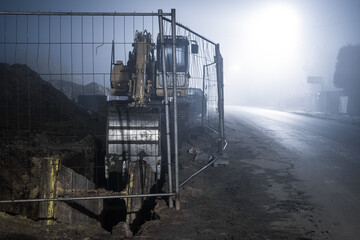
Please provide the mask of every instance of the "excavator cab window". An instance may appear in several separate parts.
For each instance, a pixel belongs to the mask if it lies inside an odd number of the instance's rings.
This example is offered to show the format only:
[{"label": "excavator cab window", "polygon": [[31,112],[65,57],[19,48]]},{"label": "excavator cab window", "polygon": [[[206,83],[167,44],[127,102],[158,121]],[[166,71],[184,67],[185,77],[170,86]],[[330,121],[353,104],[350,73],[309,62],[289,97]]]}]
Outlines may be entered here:
[{"label": "excavator cab window", "polygon": [[[188,50],[189,42],[186,38],[186,37],[181,36],[177,36],[176,41],[176,72],[183,72],[187,73],[188,71]],[[165,64],[166,72],[172,72],[172,40],[171,36],[164,36],[165,50]],[[161,49],[161,45],[159,40],[158,43],[157,53],[158,59],[158,68],[161,73],[163,71],[162,66]]]}]

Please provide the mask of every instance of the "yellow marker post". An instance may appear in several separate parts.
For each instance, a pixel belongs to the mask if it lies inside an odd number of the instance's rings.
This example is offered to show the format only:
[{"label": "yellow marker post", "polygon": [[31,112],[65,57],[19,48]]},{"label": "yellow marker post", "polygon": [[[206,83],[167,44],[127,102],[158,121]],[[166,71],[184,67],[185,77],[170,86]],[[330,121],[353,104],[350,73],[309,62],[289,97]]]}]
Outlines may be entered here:
[{"label": "yellow marker post", "polygon": [[[56,198],[56,189],[57,173],[59,169],[59,161],[57,157],[54,159],[55,158],[50,158],[49,167],[50,169],[48,190],[47,193],[44,193],[44,198],[53,199],[55,196]],[[54,201],[49,201],[47,208],[47,221],[46,223],[47,225],[51,225],[54,217],[54,212],[55,206]]]}]

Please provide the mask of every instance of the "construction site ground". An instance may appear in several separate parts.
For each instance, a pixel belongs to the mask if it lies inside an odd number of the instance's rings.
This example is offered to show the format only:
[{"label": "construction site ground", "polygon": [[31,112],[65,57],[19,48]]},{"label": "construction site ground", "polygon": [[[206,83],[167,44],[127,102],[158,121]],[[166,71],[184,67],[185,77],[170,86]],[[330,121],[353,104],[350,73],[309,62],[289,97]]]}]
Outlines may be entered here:
[{"label": "construction site ground", "polygon": [[[220,164],[216,167],[210,167],[193,179],[181,189],[181,210],[169,209],[167,199],[157,199],[155,208],[151,210],[152,220],[146,221],[134,235],[132,239],[295,239],[299,240],[314,239],[320,239],[317,230],[309,219],[314,219],[316,214],[313,207],[307,202],[307,197],[301,192],[292,187],[297,181],[283,169],[273,166],[269,168],[264,168],[251,164],[252,160],[275,157],[275,152],[268,149],[267,143],[263,142],[250,132],[234,130],[232,122],[227,121],[226,126],[227,139],[229,143],[224,155],[225,165]],[[69,225],[60,223],[46,227],[42,222],[34,221],[21,216],[14,216],[4,213],[0,213],[0,239],[120,239],[125,238],[121,223],[113,228],[112,233],[106,231],[98,225]],[[210,146],[208,135],[200,131],[193,131],[191,139],[182,145],[180,153],[180,179],[184,179],[207,163],[207,153],[202,150]]]},{"label": "construction site ground", "polygon": [[[316,212],[313,206],[307,201],[308,197],[302,192],[296,189],[297,180],[287,170],[283,168],[281,162],[274,161],[261,167],[251,162],[261,159],[277,159],[276,151],[270,149],[269,144],[256,137],[253,132],[241,127],[236,122],[226,121],[226,131],[228,142],[228,146],[224,154],[223,161],[216,167],[210,167],[187,184],[181,191],[181,210],[169,209],[164,201],[160,200],[155,208],[159,219],[145,222],[135,239],[278,239],[294,239],[298,240],[321,239],[327,239],[327,233],[316,228]],[[200,162],[190,160],[187,165],[181,165],[181,175],[188,175],[205,164]],[[197,143],[205,141],[205,139],[198,139]]]}]

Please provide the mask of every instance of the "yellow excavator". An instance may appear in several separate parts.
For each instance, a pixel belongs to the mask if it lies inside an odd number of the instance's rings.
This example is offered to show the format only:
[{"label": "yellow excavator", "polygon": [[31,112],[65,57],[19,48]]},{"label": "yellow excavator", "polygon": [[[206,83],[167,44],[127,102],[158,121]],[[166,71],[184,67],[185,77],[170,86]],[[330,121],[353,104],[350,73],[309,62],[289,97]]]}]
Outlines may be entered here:
[{"label": "yellow excavator", "polygon": [[[171,36],[164,36],[164,64],[161,57],[160,37],[157,41],[157,45],[153,43],[151,34],[145,31],[141,32],[137,31],[134,38],[133,49],[129,54],[129,59],[126,65],[121,61],[114,61],[114,44],[112,52],[111,94],[115,100],[108,101],[105,167],[105,176],[108,180],[111,174],[120,174],[123,187],[123,193],[128,195],[147,194],[152,192],[157,180],[161,178],[162,155],[162,146],[161,142],[164,137],[163,129],[161,122],[164,115],[164,86],[163,77],[165,75],[169,97],[173,96],[172,50],[173,42]],[[176,58],[177,98],[186,97],[188,93],[189,81],[189,40],[183,36],[176,36]],[[129,197],[126,201],[127,209],[127,223],[131,224],[136,217],[136,213],[141,209],[143,199]],[[162,71],[165,65],[166,72]]]}]

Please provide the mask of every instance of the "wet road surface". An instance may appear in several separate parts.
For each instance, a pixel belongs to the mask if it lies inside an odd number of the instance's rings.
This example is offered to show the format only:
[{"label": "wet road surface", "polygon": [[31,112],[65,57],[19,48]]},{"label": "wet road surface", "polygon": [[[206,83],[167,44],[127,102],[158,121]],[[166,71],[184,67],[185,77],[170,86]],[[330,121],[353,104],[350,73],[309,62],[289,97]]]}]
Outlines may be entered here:
[{"label": "wet road surface", "polygon": [[[290,113],[256,108],[234,107],[225,107],[225,119],[232,128],[238,128],[241,135],[241,129],[247,128],[246,131],[251,131],[270,146],[270,150],[277,152],[284,164],[291,166],[291,173],[298,181],[297,188],[309,196],[309,200],[315,207],[320,214],[318,224],[331,233],[328,239],[360,239],[360,126],[335,120],[322,119]],[[260,166],[269,164],[263,160],[256,163]],[[274,190],[272,194],[278,194]]]}]

